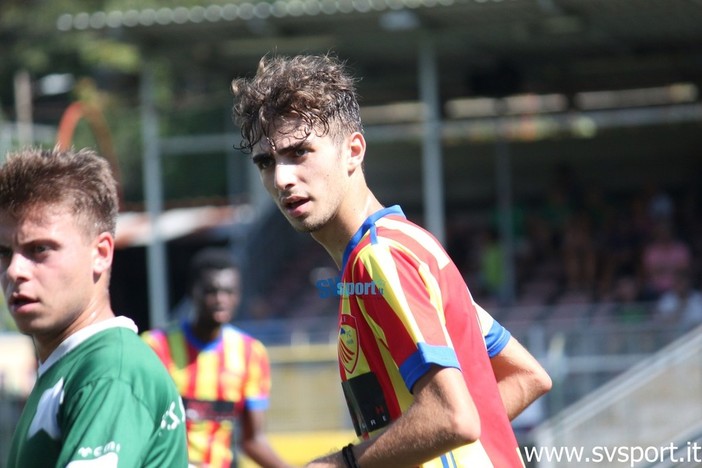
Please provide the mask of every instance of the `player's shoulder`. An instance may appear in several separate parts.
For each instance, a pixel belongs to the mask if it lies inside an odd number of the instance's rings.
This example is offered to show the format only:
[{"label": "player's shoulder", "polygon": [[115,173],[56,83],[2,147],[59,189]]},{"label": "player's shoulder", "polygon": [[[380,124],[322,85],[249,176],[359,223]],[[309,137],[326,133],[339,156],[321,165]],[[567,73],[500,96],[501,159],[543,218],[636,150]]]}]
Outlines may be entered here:
[{"label": "player's shoulder", "polygon": [[170,336],[177,334],[182,334],[182,324],[174,322],[167,325],[163,327],[148,329],[140,333],[140,337],[146,341],[153,340],[166,340]]},{"label": "player's shoulder", "polygon": [[157,357],[145,342],[132,330],[120,327],[116,327],[105,330],[80,345],[71,353],[74,362],[73,371],[79,381],[88,382],[100,379],[122,379],[124,375],[139,373],[150,376],[162,366]]},{"label": "player's shoulder", "polygon": [[263,343],[257,338],[248,332],[232,324],[225,324],[222,328],[222,336],[224,341],[230,344],[237,341],[243,341],[245,345],[257,347],[264,347]]},{"label": "player's shoulder", "polygon": [[450,263],[450,258],[441,244],[432,233],[415,223],[400,216],[389,216],[379,219],[376,223],[376,230],[375,239],[370,237],[362,255],[374,255],[375,247],[379,246],[386,250],[397,252],[401,255],[419,259],[423,262],[435,261],[441,269]]},{"label": "player's shoulder", "polygon": [[433,234],[421,226],[402,217],[396,216],[388,216],[377,221],[376,226],[377,238],[392,240],[417,248],[429,248],[440,247],[440,243]]},{"label": "player's shoulder", "polygon": [[222,325],[222,335],[224,340],[240,339],[249,340],[254,339],[252,335],[248,332],[230,323]]}]

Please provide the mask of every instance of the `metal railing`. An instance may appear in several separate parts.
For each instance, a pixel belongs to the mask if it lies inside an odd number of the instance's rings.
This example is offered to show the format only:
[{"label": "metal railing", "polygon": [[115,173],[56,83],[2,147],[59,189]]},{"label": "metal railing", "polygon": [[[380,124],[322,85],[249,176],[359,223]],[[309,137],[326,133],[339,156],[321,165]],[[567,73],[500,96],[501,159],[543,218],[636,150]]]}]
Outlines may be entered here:
[{"label": "metal railing", "polygon": [[[573,320],[519,322],[513,321],[506,323],[513,335],[531,351],[550,373],[554,382],[553,390],[514,423],[520,437],[529,437],[529,431],[535,426],[563,410],[662,349],[686,331],[675,325],[662,325],[649,321],[636,324],[613,322],[595,324],[575,315]],[[271,359],[273,387],[268,425],[269,432],[286,432],[300,428],[310,431],[321,430],[348,429],[349,423],[346,407],[339,389],[336,356],[336,317],[331,316],[300,319],[237,322],[236,325],[260,339],[268,346]],[[0,468],[5,466],[9,441],[23,402],[19,396],[0,392]],[[295,398],[296,405],[289,405],[290,398]]]}]

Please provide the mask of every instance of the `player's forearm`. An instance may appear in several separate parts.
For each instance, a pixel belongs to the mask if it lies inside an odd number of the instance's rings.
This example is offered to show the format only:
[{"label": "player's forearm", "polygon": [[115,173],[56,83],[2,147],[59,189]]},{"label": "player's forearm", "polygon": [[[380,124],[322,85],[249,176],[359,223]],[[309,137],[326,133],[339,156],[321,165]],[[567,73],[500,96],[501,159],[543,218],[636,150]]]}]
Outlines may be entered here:
[{"label": "player's forearm", "polygon": [[[477,440],[480,436],[480,423],[478,413],[466,388],[460,370],[449,368],[441,369],[435,368],[428,372],[414,387],[415,400],[405,413],[391,424],[380,434],[355,446],[353,450],[359,466],[366,468],[385,468],[389,466],[416,466],[440,456],[456,448]],[[339,452],[316,460],[307,466],[311,468],[347,467]]]},{"label": "player's forearm", "polygon": [[[537,399],[548,391],[544,382],[533,376],[513,376],[510,378],[504,379],[498,383],[498,388],[509,419],[513,420]],[[550,378],[548,387],[550,389]]]},{"label": "player's forearm", "polygon": [[551,389],[552,383],[548,374],[533,356],[514,339],[512,338],[503,351],[491,360],[501,398],[510,420],[514,419],[532,403]]},{"label": "player's forearm", "polygon": [[[431,421],[439,418],[436,414],[432,415],[428,414],[421,418],[419,414],[408,412],[392,424],[380,435],[354,446],[352,450],[359,466],[366,468],[386,468],[390,466],[417,466],[432,459],[436,458],[449,451],[470,441],[459,435],[455,428],[448,428],[438,429]],[[305,466],[309,468],[348,468],[349,465],[345,462],[341,452],[336,452],[314,460]]]},{"label": "player's forearm", "polygon": [[260,466],[264,468],[291,468],[291,465],[290,465],[280,458],[270,445],[266,439],[258,438],[242,442],[241,447],[245,454]]}]

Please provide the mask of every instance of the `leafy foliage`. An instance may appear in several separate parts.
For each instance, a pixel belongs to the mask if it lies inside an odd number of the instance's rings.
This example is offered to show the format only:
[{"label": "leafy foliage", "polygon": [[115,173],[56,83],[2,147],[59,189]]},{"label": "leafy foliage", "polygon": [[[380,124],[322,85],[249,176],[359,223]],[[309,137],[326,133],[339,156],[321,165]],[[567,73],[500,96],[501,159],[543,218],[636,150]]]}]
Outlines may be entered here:
[{"label": "leafy foliage", "polygon": [[[122,175],[122,191],[128,204],[140,203],[143,198],[139,81],[142,68],[148,65],[153,72],[155,80],[155,100],[161,116],[160,130],[163,135],[182,135],[225,131],[227,123],[225,101],[207,98],[208,90],[192,83],[212,83],[208,76],[200,76],[188,60],[172,60],[177,53],[162,56],[120,30],[84,30],[60,31],[57,24],[62,15],[84,13],[153,9],[230,3],[226,1],[171,0],[4,0],[0,4],[0,122],[15,119],[14,78],[19,71],[27,71],[33,84],[33,122],[57,127],[64,109],[73,101],[80,100],[98,108],[107,121]],[[222,162],[224,147],[221,155],[179,157],[163,163],[164,190],[167,199],[186,199],[194,197],[224,197],[226,193],[225,173]],[[41,78],[53,74],[73,75],[75,84],[71,91],[52,96],[42,95],[37,83]],[[100,146],[86,121],[81,121],[74,131],[73,146]],[[226,79],[216,85],[226,91]]]}]

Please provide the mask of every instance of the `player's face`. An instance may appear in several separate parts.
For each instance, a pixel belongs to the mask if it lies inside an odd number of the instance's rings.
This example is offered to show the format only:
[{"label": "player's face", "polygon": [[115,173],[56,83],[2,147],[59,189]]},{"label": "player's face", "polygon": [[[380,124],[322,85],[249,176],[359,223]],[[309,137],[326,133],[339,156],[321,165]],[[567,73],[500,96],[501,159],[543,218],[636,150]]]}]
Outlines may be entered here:
[{"label": "player's face", "polygon": [[[54,343],[58,344],[77,330],[92,313],[97,313],[96,294],[98,276],[107,268],[101,246],[107,233],[91,237],[84,232],[83,225],[66,207],[58,205],[36,209],[19,220],[0,210],[0,279],[9,310],[21,332],[32,335],[39,345]],[[111,262],[111,250],[108,258]]]},{"label": "player's face", "polygon": [[219,270],[205,270],[200,279],[193,289],[193,297],[198,315],[199,321],[208,323],[213,326],[228,323],[232,320],[234,313],[240,302],[240,274],[238,270],[232,269],[223,269]]},{"label": "player's face", "polygon": [[300,123],[293,120],[282,124],[273,132],[268,140],[264,140],[254,148],[253,161],[259,169],[262,183],[280,210],[296,230],[303,232],[315,232],[327,225],[335,217],[349,186],[349,176],[344,159],[344,145],[337,143],[329,134],[321,136],[314,132],[307,135],[302,126],[295,126]]}]

